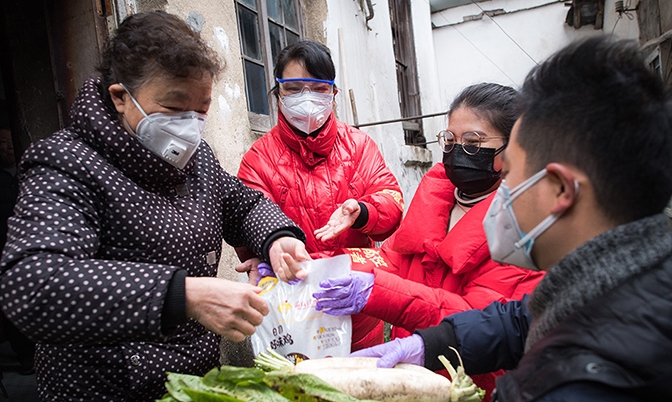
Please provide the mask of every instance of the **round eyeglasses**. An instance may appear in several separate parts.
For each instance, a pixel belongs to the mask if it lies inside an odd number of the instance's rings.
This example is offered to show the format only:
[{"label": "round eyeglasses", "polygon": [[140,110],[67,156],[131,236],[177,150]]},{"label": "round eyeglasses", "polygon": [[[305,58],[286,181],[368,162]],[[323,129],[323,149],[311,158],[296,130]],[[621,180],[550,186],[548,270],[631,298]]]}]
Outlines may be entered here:
[{"label": "round eyeglasses", "polygon": [[[488,136],[482,135],[476,132],[465,132],[461,138],[460,144],[468,155],[474,155],[478,153],[483,143],[493,139],[505,139],[508,137],[500,136]],[[449,153],[453,150],[455,145],[457,142],[454,134],[451,131],[443,130],[437,134],[438,143],[444,153]]]},{"label": "round eyeglasses", "polygon": [[310,78],[290,78],[286,79],[276,78],[280,89],[283,94],[290,95],[302,93],[306,89],[314,93],[328,94],[333,92],[334,80],[326,80]]}]

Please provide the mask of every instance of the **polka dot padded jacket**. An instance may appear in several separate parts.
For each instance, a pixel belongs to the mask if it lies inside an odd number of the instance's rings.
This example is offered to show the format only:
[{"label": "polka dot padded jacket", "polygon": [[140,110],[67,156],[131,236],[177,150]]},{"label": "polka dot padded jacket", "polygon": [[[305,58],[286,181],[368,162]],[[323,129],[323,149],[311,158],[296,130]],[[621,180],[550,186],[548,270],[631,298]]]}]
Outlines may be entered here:
[{"label": "polka dot padded jacket", "polygon": [[0,296],[4,312],[21,330],[37,342],[36,367],[40,398],[47,401],[150,401],[161,397],[165,391],[165,371],[171,371],[201,375],[219,364],[219,337],[192,320],[168,334],[161,332],[162,307],[170,279],[176,270],[185,268],[190,276],[215,276],[223,240],[233,246],[246,246],[260,256],[263,242],[278,230],[289,230],[303,240],[303,233],[273,203],[223,170],[205,141],[184,171],[175,168],[151,153],[123,129],[118,120],[104,105],[98,80],[92,78],[83,86],[71,112],[73,125],[31,146],[22,159],[20,167],[20,192],[0,265]]}]

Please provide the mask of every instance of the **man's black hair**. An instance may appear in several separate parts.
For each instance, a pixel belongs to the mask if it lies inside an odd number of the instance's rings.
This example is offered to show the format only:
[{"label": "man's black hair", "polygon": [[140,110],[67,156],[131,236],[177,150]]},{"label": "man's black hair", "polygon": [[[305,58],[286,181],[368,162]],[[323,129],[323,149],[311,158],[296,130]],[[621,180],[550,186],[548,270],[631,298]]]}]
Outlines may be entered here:
[{"label": "man's black hair", "polygon": [[646,66],[636,42],[624,40],[613,41],[606,37],[594,37],[568,46],[531,71],[522,87],[520,100],[521,118],[517,142],[526,153],[528,173],[539,170],[552,162],[560,162],[577,167],[589,177],[598,203],[606,217],[618,225],[662,212],[672,195],[672,110],[669,90],[665,88],[661,78]]}]

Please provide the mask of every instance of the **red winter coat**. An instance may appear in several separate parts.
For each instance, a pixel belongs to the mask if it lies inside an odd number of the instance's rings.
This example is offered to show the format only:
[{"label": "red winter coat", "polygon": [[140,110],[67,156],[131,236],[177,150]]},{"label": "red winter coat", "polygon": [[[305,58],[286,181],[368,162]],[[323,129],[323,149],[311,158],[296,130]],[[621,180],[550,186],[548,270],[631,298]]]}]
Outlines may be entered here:
[{"label": "red winter coat", "polygon": [[[359,256],[353,257],[353,269],[369,270],[375,274],[374,285],[368,301],[362,313],[378,318],[393,325],[393,337],[407,337],[415,330],[439,324],[444,316],[471,309],[482,309],[494,301],[520,300],[524,294],[531,292],[542,277],[542,273],[498,263],[491,260],[482,222],[494,194],[472,207],[447,234],[451,210],[455,202],[454,191],[455,187],[446,176],[443,164],[438,163],[422,179],[399,230],[383,244],[377,261]],[[475,376],[481,387],[492,389],[494,382],[494,375]],[[348,250],[351,255],[364,251]],[[363,264],[355,264],[359,259]]]},{"label": "red winter coat", "polygon": [[[375,142],[365,133],[336,120],[333,113],[316,137],[303,137],[296,134],[280,112],[277,125],[265,135],[256,141],[242,159],[238,176],[245,184],[262,192],[281,207],[284,213],[302,228],[307,237],[306,247],[308,252],[323,255],[331,255],[340,248],[353,247],[372,247],[375,241],[385,240],[398,228],[403,212],[403,202],[401,190],[395,177],[387,167]],[[334,239],[324,242],[316,240],[312,232],[326,225],[333,212],[350,197],[365,205],[368,211],[368,222],[360,229],[350,229]]]},{"label": "red winter coat", "polygon": [[[280,112],[277,125],[254,143],[241,161],[238,177],[247,185],[262,192],[279,206],[306,234],[306,248],[315,258],[329,256],[341,248],[354,247],[373,247],[376,241],[385,240],[398,228],[403,214],[403,198],[398,182],[387,166],[375,142],[365,133],[336,120],[333,112],[316,138],[297,135]],[[345,201],[351,198],[364,204],[368,212],[368,220],[362,228],[349,229],[334,239],[324,242],[316,240],[314,231],[326,225],[332,214]],[[353,319],[353,330],[352,349],[355,350],[383,342],[383,322],[364,315],[355,315]],[[242,259],[251,257],[238,250]]]}]

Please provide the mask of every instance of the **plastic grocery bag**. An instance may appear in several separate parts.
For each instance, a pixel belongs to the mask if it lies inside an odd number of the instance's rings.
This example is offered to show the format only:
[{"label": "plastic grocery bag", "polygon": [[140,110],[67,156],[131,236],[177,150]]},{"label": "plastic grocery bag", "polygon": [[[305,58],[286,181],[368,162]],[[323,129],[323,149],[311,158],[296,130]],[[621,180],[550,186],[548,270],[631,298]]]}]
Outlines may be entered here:
[{"label": "plastic grocery bag", "polygon": [[273,277],[265,277],[257,284],[264,289],[260,295],[269,303],[270,311],[251,338],[255,357],[269,348],[286,357],[294,363],[312,358],[343,357],[349,355],[351,347],[352,325],[350,316],[331,316],[315,309],[316,301],[311,294],[320,290],[319,282],[330,277],[346,276],[351,271],[351,259],[349,255],[341,255],[334,257],[302,262],[298,264],[307,272],[308,276],[296,284],[292,285]]}]

